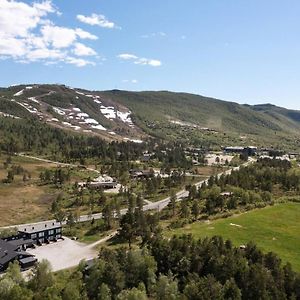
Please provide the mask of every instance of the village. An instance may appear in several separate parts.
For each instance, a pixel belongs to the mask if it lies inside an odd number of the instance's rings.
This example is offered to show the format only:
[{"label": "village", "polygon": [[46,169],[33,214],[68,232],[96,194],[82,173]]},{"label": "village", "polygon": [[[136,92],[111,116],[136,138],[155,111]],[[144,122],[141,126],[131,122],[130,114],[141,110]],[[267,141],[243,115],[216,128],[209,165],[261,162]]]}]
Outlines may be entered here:
[{"label": "village", "polygon": [[[70,267],[77,264],[83,259],[90,260],[97,256],[97,252],[91,245],[87,246],[77,241],[75,237],[70,237],[63,236],[64,227],[68,223],[67,219],[58,221],[54,219],[49,221],[20,225],[13,227],[9,227],[10,233],[4,238],[0,239],[0,272],[4,272],[12,261],[18,261],[22,270],[26,270],[32,268],[40,259],[49,259],[54,266],[54,270]],[[287,160],[296,158],[300,155],[296,153],[291,153],[287,154],[281,151],[270,149],[259,149],[253,146],[247,147],[224,147],[222,151],[217,152],[209,151],[204,152],[199,148],[186,148],[184,152],[187,159],[192,161],[192,166],[189,170],[185,171],[185,176],[190,176],[194,177],[198,174],[195,171],[198,166],[209,166],[218,167],[218,173],[227,172],[230,168],[235,167],[246,161],[247,162],[249,157],[258,158],[270,158],[274,157]],[[155,154],[145,151],[139,161],[140,165],[144,165],[144,168],[134,168],[129,170],[130,181],[137,182],[153,178],[167,178],[179,170],[173,169],[163,171],[157,168],[145,168],[152,159],[155,159]],[[126,188],[116,179],[106,174],[99,174],[96,178],[76,183],[78,190],[101,190],[109,194],[117,194]],[[145,208],[150,210],[161,209],[168,203],[169,199],[167,196],[164,200],[144,201]],[[100,213],[96,214],[81,216],[75,222],[86,222],[92,219],[100,219],[104,216]],[[183,199],[186,195],[184,188],[177,193]],[[193,183],[199,187],[204,180],[202,179]],[[222,192],[223,197],[228,197],[228,192]],[[126,213],[126,208],[121,209],[121,213]],[[109,239],[116,233],[109,235]],[[77,255],[74,254],[74,249],[76,249]],[[62,257],[57,260],[57,256]]]}]

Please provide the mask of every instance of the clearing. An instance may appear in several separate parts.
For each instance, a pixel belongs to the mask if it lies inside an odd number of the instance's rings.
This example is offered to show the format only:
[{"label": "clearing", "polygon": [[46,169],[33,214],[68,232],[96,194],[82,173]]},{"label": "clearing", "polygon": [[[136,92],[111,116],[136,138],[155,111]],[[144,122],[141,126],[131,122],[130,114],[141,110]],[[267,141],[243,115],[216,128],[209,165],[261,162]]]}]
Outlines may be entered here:
[{"label": "clearing", "polygon": [[252,241],[256,243],[260,249],[266,252],[272,251],[278,254],[284,262],[290,262],[296,271],[300,272],[300,228],[299,224],[300,216],[300,203],[285,203],[269,207],[255,210],[235,216],[224,219],[220,219],[209,222],[198,222],[188,225],[183,228],[171,230],[166,233],[169,236],[176,234],[187,234],[191,233],[194,237],[198,238],[209,237],[219,235],[226,239],[230,239],[237,246]]}]

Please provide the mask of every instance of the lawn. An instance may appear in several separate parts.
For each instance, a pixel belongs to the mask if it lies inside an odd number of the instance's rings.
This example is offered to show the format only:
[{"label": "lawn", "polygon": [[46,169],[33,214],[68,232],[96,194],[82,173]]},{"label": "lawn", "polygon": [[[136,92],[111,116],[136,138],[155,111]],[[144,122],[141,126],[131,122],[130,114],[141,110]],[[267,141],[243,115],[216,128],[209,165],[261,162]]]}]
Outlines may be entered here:
[{"label": "lawn", "polygon": [[290,262],[295,270],[300,272],[300,210],[300,203],[286,203],[274,206],[252,211],[235,216],[230,217],[226,219],[221,219],[205,223],[199,222],[189,225],[183,228],[168,231],[166,235],[170,236],[174,234],[186,234],[190,233],[197,238],[208,236],[220,235],[225,239],[230,239],[237,246],[253,241],[265,252],[271,251],[276,253],[282,258],[283,262]]},{"label": "lawn", "polygon": [[110,234],[115,230],[111,229],[113,230],[106,230],[104,224],[103,220],[95,220],[93,225],[90,221],[86,222],[77,223],[71,226],[67,225],[64,226],[64,235],[70,237],[70,238],[75,237],[81,242],[86,243],[88,244],[93,243]]}]

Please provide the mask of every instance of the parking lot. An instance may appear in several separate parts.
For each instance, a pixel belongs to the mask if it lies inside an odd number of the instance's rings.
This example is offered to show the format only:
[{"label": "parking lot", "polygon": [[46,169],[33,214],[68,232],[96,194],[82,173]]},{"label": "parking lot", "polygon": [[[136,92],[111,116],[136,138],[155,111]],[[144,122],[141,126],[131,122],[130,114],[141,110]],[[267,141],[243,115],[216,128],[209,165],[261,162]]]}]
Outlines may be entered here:
[{"label": "parking lot", "polygon": [[34,249],[27,249],[27,253],[28,252],[36,256],[39,262],[43,259],[47,259],[50,263],[53,271],[56,271],[72,267],[78,265],[81,260],[85,259],[87,260],[96,257],[98,253],[93,247],[95,245],[87,245],[70,239],[64,236],[64,240],[60,240],[55,243],[51,243],[48,245],[39,246]]}]

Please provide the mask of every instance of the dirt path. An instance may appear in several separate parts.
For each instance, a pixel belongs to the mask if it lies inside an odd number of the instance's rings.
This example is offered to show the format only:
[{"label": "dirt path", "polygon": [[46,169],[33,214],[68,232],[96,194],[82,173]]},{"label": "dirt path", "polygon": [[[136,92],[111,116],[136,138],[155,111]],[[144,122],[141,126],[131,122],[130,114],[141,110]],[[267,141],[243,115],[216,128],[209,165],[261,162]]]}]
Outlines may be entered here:
[{"label": "dirt path", "polygon": [[[61,166],[80,167],[80,165],[67,163],[58,162],[33,156],[26,155],[21,153],[18,154],[18,156],[29,158],[31,159],[40,161],[55,164]],[[98,173],[96,174],[100,174],[100,171],[96,170],[97,169],[89,168],[87,166],[86,170],[92,171]]]}]

